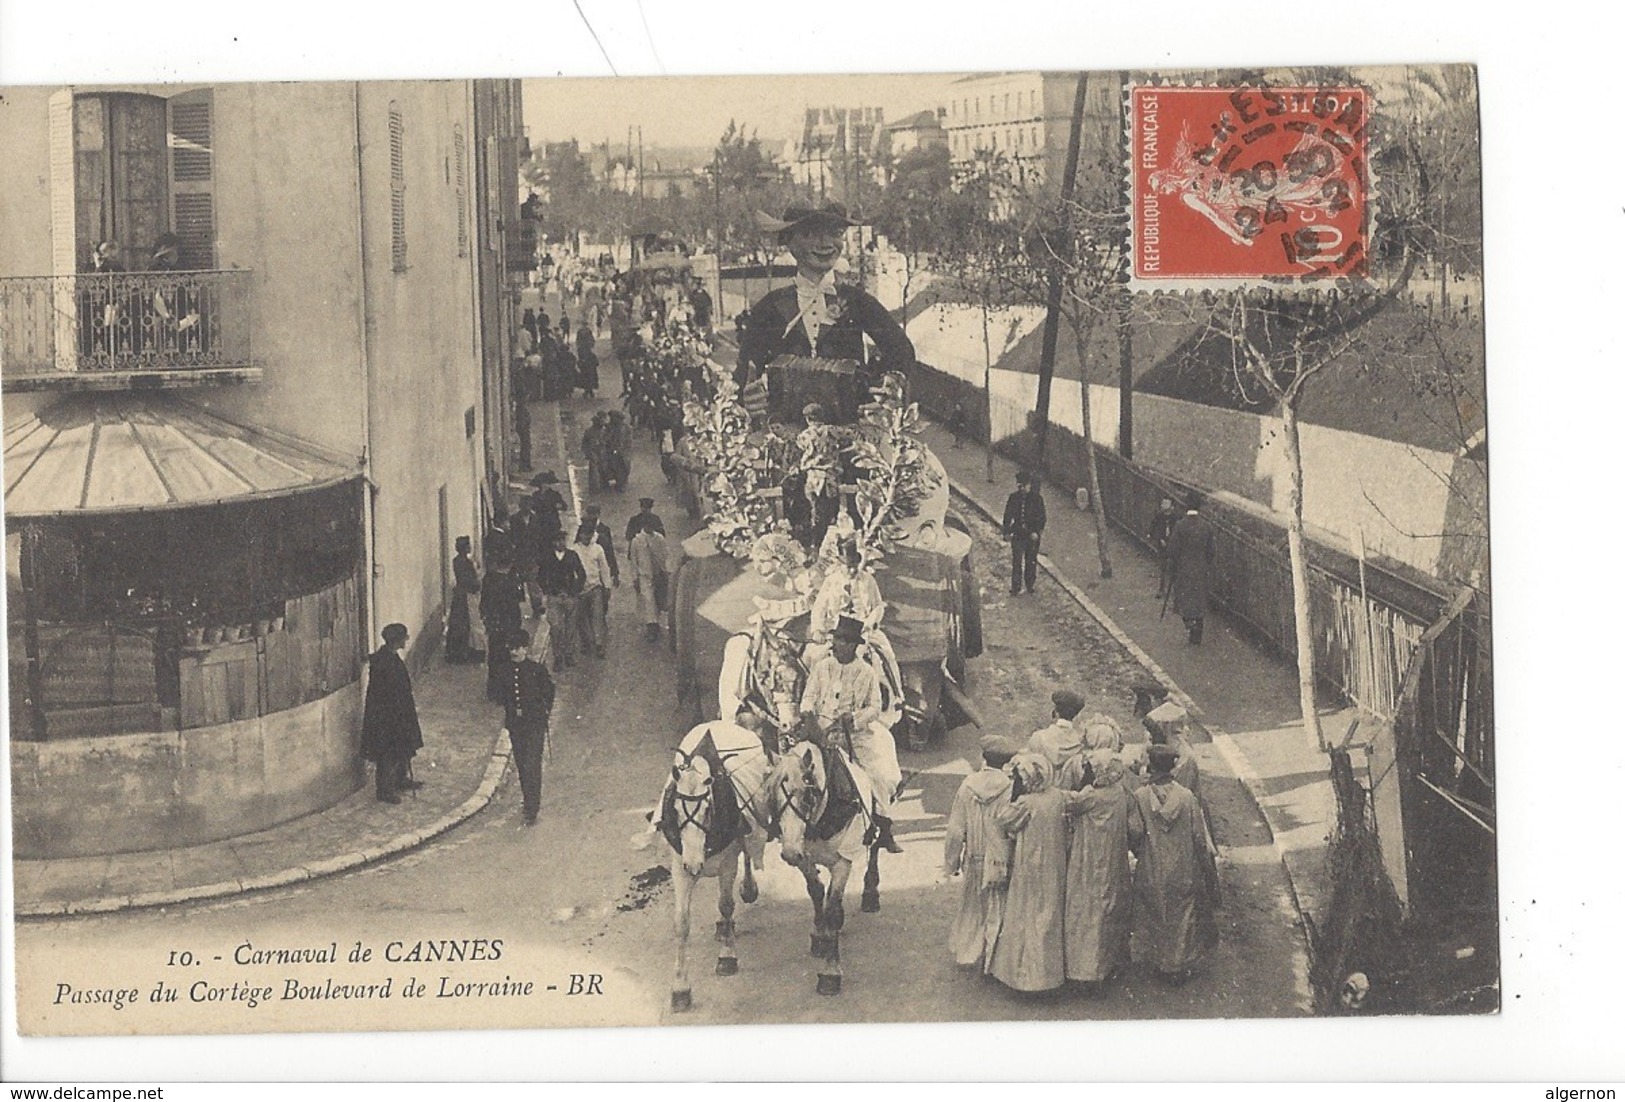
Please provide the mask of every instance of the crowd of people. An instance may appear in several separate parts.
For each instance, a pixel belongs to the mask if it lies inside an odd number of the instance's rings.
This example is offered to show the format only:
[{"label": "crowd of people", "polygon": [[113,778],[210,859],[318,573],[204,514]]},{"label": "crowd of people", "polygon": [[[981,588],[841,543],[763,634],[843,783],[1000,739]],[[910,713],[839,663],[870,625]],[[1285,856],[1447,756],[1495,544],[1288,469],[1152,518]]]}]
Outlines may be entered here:
[{"label": "crowd of people", "polygon": [[1020,744],[1000,734],[981,739],[982,767],[965,779],[954,800],[946,828],[944,872],[962,879],[962,891],[950,934],[950,950],[957,964],[980,971],[1018,992],[1051,992],[1070,984],[1084,994],[1097,994],[1137,958],[1167,984],[1182,985],[1216,944],[1217,874],[1195,757],[1182,732],[1182,709],[1164,704],[1144,717],[1150,743],[1128,743],[1115,719],[1099,713],[1080,720],[1086,699],[1063,689],[1053,695],[1052,723]]}]

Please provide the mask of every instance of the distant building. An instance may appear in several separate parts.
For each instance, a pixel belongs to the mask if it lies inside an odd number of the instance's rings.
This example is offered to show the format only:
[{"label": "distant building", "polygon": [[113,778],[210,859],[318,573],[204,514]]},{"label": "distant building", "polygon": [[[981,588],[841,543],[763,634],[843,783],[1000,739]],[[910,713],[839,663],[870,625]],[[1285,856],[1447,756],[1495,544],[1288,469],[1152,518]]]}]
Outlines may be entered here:
[{"label": "distant building", "polygon": [[886,157],[884,111],[878,106],[842,107],[807,107],[801,134],[786,145],[784,158],[793,181],[822,199],[840,201],[851,207],[860,208],[865,196],[874,196],[876,187],[883,182]]},{"label": "distant building", "polygon": [[1035,174],[1039,180],[1059,180],[1062,172],[1077,76],[1071,72],[1009,72],[965,77],[952,84],[943,122],[953,163],[968,166],[984,153],[998,154],[1012,163],[1023,178]]},{"label": "distant building", "polygon": [[930,148],[948,148],[949,137],[941,117],[945,112],[945,107],[934,110],[923,110],[884,127],[884,141],[893,161],[915,151]]},{"label": "distant building", "polygon": [[[385,622],[407,625],[418,665],[436,650],[449,597],[453,540],[467,533],[477,544],[508,483],[508,367],[522,249],[513,248],[522,124],[518,81],[480,81],[9,88],[1,101],[0,376],[5,391],[6,535],[15,852],[24,857],[95,855],[187,845],[249,833],[336,803],[363,783],[358,742],[364,661]],[[116,246],[115,265],[92,270],[101,242]]]}]

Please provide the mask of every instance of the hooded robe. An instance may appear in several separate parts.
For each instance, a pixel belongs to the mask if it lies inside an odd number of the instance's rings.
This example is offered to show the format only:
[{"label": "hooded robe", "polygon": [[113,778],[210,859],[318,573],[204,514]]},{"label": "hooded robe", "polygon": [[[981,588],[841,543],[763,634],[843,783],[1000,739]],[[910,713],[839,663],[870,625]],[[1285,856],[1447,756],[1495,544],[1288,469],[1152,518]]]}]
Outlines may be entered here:
[{"label": "hooded robe", "polygon": [[1066,885],[1064,924],[1066,978],[1099,983],[1129,963],[1133,884],[1129,856],[1131,838],[1143,834],[1144,828],[1138,804],[1123,783],[1123,770],[1110,751],[1098,750],[1089,755],[1094,772],[1091,786],[1067,797],[1072,826]]},{"label": "hooded robe", "polygon": [[1200,808],[1191,792],[1166,774],[1155,775],[1133,794],[1145,826],[1134,883],[1134,953],[1162,973],[1176,973],[1194,966],[1216,942],[1216,930],[1211,921],[1211,901],[1204,889],[1206,872],[1212,861]]},{"label": "hooded robe", "polygon": [[1003,923],[989,963],[990,974],[1014,990],[1031,992],[1044,991],[1060,986],[1065,980],[1063,929],[1064,898],[1067,870],[1065,813],[1069,794],[1050,784],[1052,772],[1046,760],[1025,753],[1016,759],[1042,763],[1038,770],[1041,781],[999,813],[999,823],[1015,840]]},{"label": "hooded robe", "polygon": [[1001,770],[986,766],[965,779],[955,796],[946,826],[944,868],[949,875],[963,874],[961,901],[950,931],[949,946],[956,963],[985,971],[1003,921],[1013,842],[998,823],[998,814],[1008,806],[1012,780]]}]

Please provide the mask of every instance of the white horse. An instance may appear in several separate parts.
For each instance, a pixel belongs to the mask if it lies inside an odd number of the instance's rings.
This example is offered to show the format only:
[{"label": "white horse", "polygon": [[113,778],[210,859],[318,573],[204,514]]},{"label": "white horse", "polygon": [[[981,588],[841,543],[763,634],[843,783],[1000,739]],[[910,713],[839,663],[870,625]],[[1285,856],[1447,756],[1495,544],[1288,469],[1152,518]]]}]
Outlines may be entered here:
[{"label": "white horse", "polygon": [[657,813],[657,826],[674,853],[676,959],[671,999],[671,1010],[681,1012],[693,1007],[687,960],[693,892],[700,877],[716,877],[719,882],[719,915],[715,937],[721,944],[715,973],[734,976],[738,970],[735,936],[733,888],[744,856],[740,898],[749,904],[759,896],[752,866],[760,867],[771,814],[766,792],[773,766],[756,733],[736,724],[717,721],[695,726],[680,743]]},{"label": "white horse", "polygon": [[[818,974],[817,993],[832,996],[841,991],[839,939],[844,923],[844,891],[853,865],[868,851],[868,865],[864,880],[863,911],[879,910],[878,846],[869,809],[874,806],[873,785],[866,773],[837,748],[827,752],[813,742],[801,741],[791,746],[778,762],[768,780],[771,810],[780,830],[782,859],[803,873],[815,913],[811,952],[822,959]],[[831,765],[845,769],[852,782],[851,786],[830,776]],[[818,873],[819,866],[831,870],[827,891]]]}]

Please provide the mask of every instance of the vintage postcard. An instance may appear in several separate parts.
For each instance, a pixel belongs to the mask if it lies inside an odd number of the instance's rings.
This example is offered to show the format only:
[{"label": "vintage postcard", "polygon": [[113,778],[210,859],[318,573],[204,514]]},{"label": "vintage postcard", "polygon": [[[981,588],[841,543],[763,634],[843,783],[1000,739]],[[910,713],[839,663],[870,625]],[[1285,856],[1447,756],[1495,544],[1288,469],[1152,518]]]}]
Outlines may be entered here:
[{"label": "vintage postcard", "polygon": [[1050,1022],[1495,1013],[1501,1004],[1478,80],[1470,64],[874,75],[15,86],[0,93],[0,375],[3,379],[9,758],[18,1031],[45,1037],[832,1023]]}]

